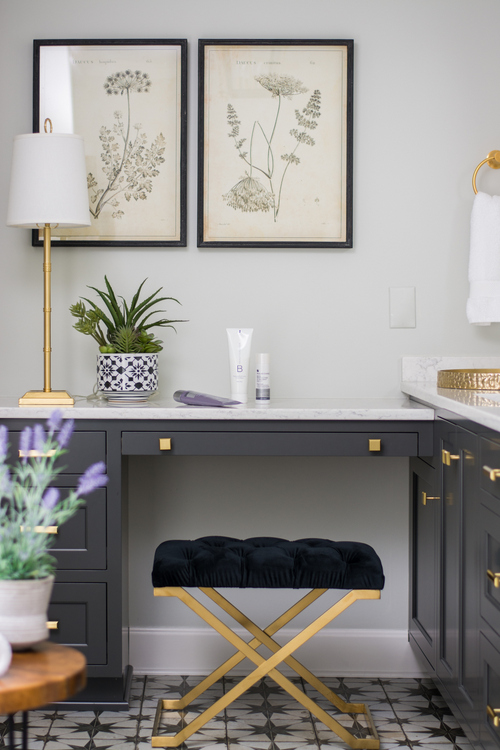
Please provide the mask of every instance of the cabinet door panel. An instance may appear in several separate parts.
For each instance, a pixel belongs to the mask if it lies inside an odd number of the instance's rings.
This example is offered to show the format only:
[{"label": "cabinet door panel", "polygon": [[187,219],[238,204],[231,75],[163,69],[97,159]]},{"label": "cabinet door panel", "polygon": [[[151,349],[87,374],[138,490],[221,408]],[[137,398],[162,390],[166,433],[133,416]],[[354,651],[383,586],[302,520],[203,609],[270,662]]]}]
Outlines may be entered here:
[{"label": "cabinet door panel", "polygon": [[484,750],[500,750],[500,725],[495,727],[494,713],[500,715],[500,653],[482,633],[480,639],[480,648],[483,677],[483,696],[480,714],[480,737]]},{"label": "cabinet door panel", "polygon": [[441,539],[440,612],[440,629],[441,633],[438,666],[438,674],[446,685],[454,682],[458,679],[459,653],[459,566],[461,509],[460,504],[460,460],[457,451],[455,428],[446,431],[441,441],[441,450],[453,457],[448,465],[443,462],[442,467]]},{"label": "cabinet door panel", "polygon": [[62,570],[101,570],[106,569],[107,563],[106,536],[106,489],[98,489],[86,498],[85,505],[80,508],[75,515],[61,526],[58,530],[55,544],[52,551],[57,560],[57,569]]},{"label": "cabinet door panel", "polygon": [[500,517],[483,506],[481,510],[482,530],[481,529],[482,561],[480,576],[480,588],[481,592],[480,607],[481,614],[491,628],[500,636]]},{"label": "cabinet door panel", "polygon": [[480,443],[481,457],[480,463],[481,465],[481,471],[480,478],[481,488],[491,495],[496,501],[491,503],[492,508],[495,512],[500,513],[500,483],[500,476],[497,476],[495,470],[500,470],[500,442],[483,438]]},{"label": "cabinet door panel", "polygon": [[477,722],[476,713],[480,698],[480,679],[478,634],[479,624],[479,598],[478,575],[481,559],[478,528],[479,507],[478,464],[479,454],[477,436],[468,431],[459,429],[457,435],[458,452],[460,456],[461,484],[460,553],[459,559],[460,571],[460,621],[459,666],[458,682],[460,693],[459,706],[471,726]]},{"label": "cabinet door panel", "polygon": [[481,698],[481,674],[478,639],[479,625],[479,572],[481,559],[479,537],[479,458],[478,436],[471,431],[443,420],[439,422],[441,475],[441,532],[439,538],[440,573],[439,578],[439,642],[436,674],[450,706],[455,709],[470,737],[477,736]]},{"label": "cabinet door panel", "polygon": [[69,645],[79,649],[85,655],[88,665],[103,665],[107,663],[107,590],[106,583],[61,583],[55,582],[48,614],[49,621],[57,625],[50,633],[51,641],[65,645]]},{"label": "cabinet door panel", "polygon": [[411,462],[412,476],[412,550],[411,573],[410,628],[411,636],[433,668],[436,666],[437,635],[437,589],[439,562],[438,541],[440,502],[433,469],[417,459]]}]

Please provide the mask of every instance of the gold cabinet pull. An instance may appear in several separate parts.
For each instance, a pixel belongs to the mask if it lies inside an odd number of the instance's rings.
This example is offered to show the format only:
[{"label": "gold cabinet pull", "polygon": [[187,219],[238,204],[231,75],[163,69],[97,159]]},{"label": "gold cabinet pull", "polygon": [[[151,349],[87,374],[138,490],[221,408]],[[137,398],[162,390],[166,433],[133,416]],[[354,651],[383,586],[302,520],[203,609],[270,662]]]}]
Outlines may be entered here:
[{"label": "gold cabinet pull", "polygon": [[495,709],[493,708],[489,705],[487,705],[487,716],[493,720],[493,724],[496,728],[500,726],[500,709]]},{"label": "gold cabinet pull", "polygon": [[32,449],[33,450],[26,451],[19,449],[18,453],[20,458],[27,457],[31,458],[50,457],[54,456],[57,450],[54,449],[44,452]]},{"label": "gold cabinet pull", "polygon": [[487,576],[489,580],[493,582],[495,588],[500,588],[500,573],[495,573],[492,571],[488,569],[487,572]]},{"label": "gold cabinet pull", "polygon": [[447,466],[450,466],[452,460],[459,460],[461,456],[453,454],[452,454],[448,451],[443,449],[442,452],[442,463]]},{"label": "gold cabinet pull", "polygon": [[57,621],[47,621],[46,624],[48,630],[52,630],[54,631],[58,630],[59,622]]},{"label": "gold cabinet pull", "polygon": [[159,438],[159,449],[162,451],[168,451],[172,449],[172,442],[171,438]]},{"label": "gold cabinet pull", "polygon": [[484,474],[491,480],[489,481],[495,482],[498,477],[499,479],[500,475],[500,469],[493,469],[488,466],[484,465],[482,468],[483,474]]},{"label": "gold cabinet pull", "polygon": [[427,500],[440,500],[440,497],[438,496],[428,496],[426,492],[422,491],[422,504],[425,506],[427,504]]},{"label": "gold cabinet pull", "polygon": [[[58,534],[58,526],[56,525],[54,526],[38,526],[34,527],[34,531],[37,533],[56,534]],[[24,526],[20,526],[20,532],[24,532],[25,528]]]},{"label": "gold cabinet pull", "polygon": [[381,451],[381,440],[379,439],[369,439],[369,451],[372,452],[377,452]]}]

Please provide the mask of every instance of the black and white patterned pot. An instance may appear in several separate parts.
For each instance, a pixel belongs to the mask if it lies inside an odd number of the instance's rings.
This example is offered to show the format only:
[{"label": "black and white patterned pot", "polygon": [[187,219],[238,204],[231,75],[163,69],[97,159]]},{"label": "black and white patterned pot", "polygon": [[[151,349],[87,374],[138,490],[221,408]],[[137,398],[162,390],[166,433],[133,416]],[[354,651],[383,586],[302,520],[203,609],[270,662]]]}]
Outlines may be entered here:
[{"label": "black and white patterned pot", "polygon": [[98,390],[105,394],[108,398],[146,398],[158,390],[158,353],[113,353],[111,354],[97,354],[97,384]]}]

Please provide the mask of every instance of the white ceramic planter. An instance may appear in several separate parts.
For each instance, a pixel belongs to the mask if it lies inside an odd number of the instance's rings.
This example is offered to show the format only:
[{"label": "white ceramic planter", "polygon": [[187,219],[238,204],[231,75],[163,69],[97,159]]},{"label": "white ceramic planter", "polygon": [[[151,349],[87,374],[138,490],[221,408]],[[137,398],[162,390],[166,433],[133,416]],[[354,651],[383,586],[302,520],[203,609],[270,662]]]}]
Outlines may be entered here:
[{"label": "white ceramic planter", "polygon": [[0,632],[9,642],[14,651],[27,649],[48,638],[47,619],[47,613],[54,580],[54,575],[41,579],[11,580],[0,580]]},{"label": "white ceramic planter", "polygon": [[10,666],[12,659],[12,648],[10,644],[6,638],[0,632],[0,677],[6,674]]},{"label": "white ceramic planter", "polygon": [[97,388],[110,400],[144,400],[157,391],[158,387],[158,353],[124,354],[112,353],[114,354],[98,354],[97,359]]}]

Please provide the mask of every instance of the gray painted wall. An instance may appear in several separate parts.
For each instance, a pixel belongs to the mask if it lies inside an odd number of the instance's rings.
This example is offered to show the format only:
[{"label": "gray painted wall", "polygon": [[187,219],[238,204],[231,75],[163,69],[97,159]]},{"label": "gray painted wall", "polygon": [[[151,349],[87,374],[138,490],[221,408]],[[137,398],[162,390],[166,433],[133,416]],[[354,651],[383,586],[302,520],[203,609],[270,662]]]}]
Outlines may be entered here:
[{"label": "gray painted wall", "polygon": [[[105,272],[127,296],[146,275],[183,303],[182,314],[191,321],[167,336],[167,345],[160,358],[162,393],[185,387],[223,394],[229,390],[225,327],[243,325],[255,328],[253,351],[270,351],[274,397],[398,396],[401,355],[496,355],[499,327],[473,328],[466,321],[469,216],[473,198],[471,179],[474,168],[492,149],[500,148],[498,83],[500,6],[496,0],[273,0],[184,0],[178,3],[171,0],[0,0],[1,115],[0,120],[0,214],[5,216],[13,136],[31,130],[32,46],[33,38],[188,38],[189,54],[188,248],[182,249],[54,249],[53,258],[53,385],[84,396],[93,390],[95,351],[92,341],[75,332],[67,309],[89,285],[99,285]],[[350,250],[200,250],[196,248],[197,38],[318,38],[354,38],[355,48],[354,149],[354,247]],[[405,628],[407,612],[407,462],[403,460],[289,460],[179,459],[168,472],[155,460],[130,460],[133,566],[132,625],[161,625],[165,609],[149,598],[149,570],[153,544],[170,534],[191,536],[212,531],[245,535],[263,532],[293,536],[318,534],[372,542],[383,557],[389,580],[382,604],[370,606],[370,620],[349,615],[356,627]],[[29,233],[0,224],[0,392],[15,395],[42,385],[41,250],[31,248]],[[416,286],[417,328],[389,329],[388,289],[392,286]],[[478,181],[484,191],[500,193],[500,174],[484,167]],[[169,622],[189,622],[179,611]]]}]

